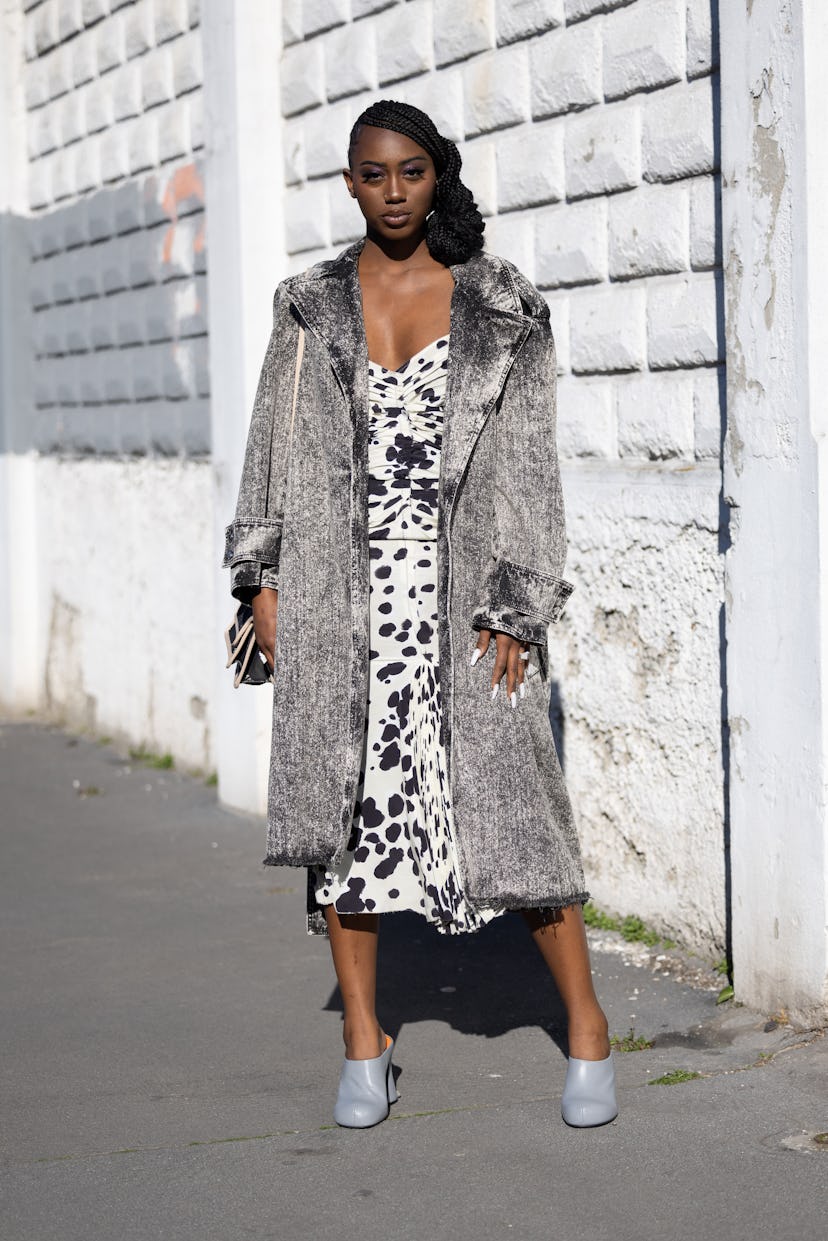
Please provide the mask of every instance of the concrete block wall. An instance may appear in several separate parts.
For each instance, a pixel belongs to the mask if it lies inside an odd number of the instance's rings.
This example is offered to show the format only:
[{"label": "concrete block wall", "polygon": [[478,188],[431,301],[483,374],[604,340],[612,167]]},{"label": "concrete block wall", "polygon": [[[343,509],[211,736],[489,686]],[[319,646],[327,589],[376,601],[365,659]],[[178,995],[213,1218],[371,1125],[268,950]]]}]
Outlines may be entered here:
[{"label": "concrete block wall", "polygon": [[590,886],[600,902],[623,913],[635,911],[691,942],[718,952],[724,942],[724,779],[722,761],[720,509],[723,369],[717,110],[718,66],[712,0],[319,0],[293,0],[283,6],[282,90],[286,241],[292,271],[332,254],[363,233],[363,221],[341,178],[351,123],[367,104],[380,96],[404,99],[424,108],[462,151],[465,176],[485,215],[487,248],[514,260],[548,297],[557,346],[559,371],[559,450],[564,466],[570,545],[567,573],[577,587],[552,644],[558,670],[558,733],[584,841]]},{"label": "concrete block wall", "polygon": [[[198,0],[23,0],[15,20],[13,41],[1,50],[13,105],[0,124],[8,134],[25,130],[25,150],[14,175],[15,235],[28,260],[7,289],[28,319],[25,331],[0,318],[0,333],[27,353],[16,400],[4,400],[2,473],[17,501],[2,508],[0,539],[11,551],[9,603],[0,613],[3,646],[20,652],[26,675],[0,675],[0,701],[16,710],[35,708],[70,724],[174,755],[177,760],[205,770],[214,766],[213,684],[222,659],[221,635],[213,627],[213,485],[210,444],[201,26]],[[32,589],[21,590],[17,548],[25,548]]]},{"label": "concrete block wall", "polygon": [[69,4],[53,0],[26,0],[24,86],[28,133],[31,276],[30,295],[35,335],[34,444],[43,452],[84,456],[105,455],[204,457],[209,451],[209,394],[206,310],[206,242],[203,175],[202,72],[198,4],[191,0],[107,0]]}]

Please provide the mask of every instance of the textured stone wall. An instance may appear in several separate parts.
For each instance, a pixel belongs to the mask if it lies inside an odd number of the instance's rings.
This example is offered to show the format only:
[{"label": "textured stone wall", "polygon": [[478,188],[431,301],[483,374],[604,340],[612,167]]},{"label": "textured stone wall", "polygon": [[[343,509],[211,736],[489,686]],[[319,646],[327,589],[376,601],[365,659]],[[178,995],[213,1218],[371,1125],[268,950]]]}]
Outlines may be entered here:
[{"label": "textured stone wall", "polygon": [[623,913],[634,911],[700,945],[719,948],[724,942],[724,790],[720,620],[722,584],[720,512],[723,375],[715,2],[688,0],[290,0],[283,6],[285,48],[282,74],[287,246],[294,271],[333,253],[363,232],[363,222],[340,177],[350,126],[361,109],[375,97],[400,97],[426,109],[462,150],[464,174],[486,217],[487,248],[513,259],[548,296],[559,360],[559,446],[564,468],[570,542],[567,574],[578,587],[553,638],[558,737],[584,840],[590,886],[600,902]]},{"label": "textured stone wall", "polygon": [[31,274],[30,294],[35,334],[34,442],[42,451],[77,454],[202,455],[209,450],[209,391],[206,326],[206,247],[201,153],[203,146],[199,5],[193,0],[25,0],[25,97],[28,138]]},{"label": "textured stone wall", "polygon": [[3,52],[8,112],[0,124],[8,137],[25,136],[26,149],[2,192],[14,209],[2,233],[13,240],[14,269],[4,281],[2,343],[21,360],[12,396],[3,388],[3,479],[14,498],[0,512],[7,605],[0,611],[0,634],[7,649],[21,654],[0,667],[0,699],[17,710],[36,708],[73,725],[122,737],[203,769],[213,767],[213,683],[223,660],[221,638],[213,623],[213,486],[210,445],[200,12],[196,0],[22,0]]}]

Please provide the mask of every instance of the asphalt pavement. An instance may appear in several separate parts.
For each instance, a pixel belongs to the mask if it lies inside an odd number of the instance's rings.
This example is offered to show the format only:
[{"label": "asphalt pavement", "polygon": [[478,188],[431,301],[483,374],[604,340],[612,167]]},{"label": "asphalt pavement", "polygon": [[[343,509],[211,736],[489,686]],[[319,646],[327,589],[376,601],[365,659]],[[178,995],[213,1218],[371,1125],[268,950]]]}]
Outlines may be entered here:
[{"label": "asphalt pavement", "polygon": [[396,1039],[399,1100],[387,1122],[367,1131],[339,1130],[331,1116],[342,1053],[341,1008],[326,941],[304,932],[305,873],[263,866],[264,823],[226,811],[203,780],[126,758],[114,748],[29,721],[0,724],[0,928],[2,932],[2,1177],[0,1235],[4,1241],[242,1241],[247,1238],[478,1241],[507,1237],[588,1241],[692,1241],[709,1234],[733,1240],[822,1238],[827,1234],[828,1147],[813,1136],[828,1131],[828,1042],[820,1031],[794,1030],[783,1017],[715,1001],[721,983],[701,960],[626,943],[613,933],[591,933],[596,982],[614,1034],[653,1045],[617,1054],[620,1116],[601,1130],[571,1130],[559,1116],[566,1061],[562,1014],[547,974],[518,915],[500,918],[473,936],[444,938],[413,914],[385,918],[381,933],[379,1017]]}]

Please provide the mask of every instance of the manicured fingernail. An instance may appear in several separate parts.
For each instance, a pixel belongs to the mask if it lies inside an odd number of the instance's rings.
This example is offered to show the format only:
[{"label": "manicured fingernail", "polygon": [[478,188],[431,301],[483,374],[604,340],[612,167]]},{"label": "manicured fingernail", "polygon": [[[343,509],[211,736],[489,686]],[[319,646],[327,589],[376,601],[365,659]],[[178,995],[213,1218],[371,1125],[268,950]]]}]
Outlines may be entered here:
[{"label": "manicured fingernail", "polygon": [[493,701],[496,696],[499,688],[499,683],[494,686],[492,691],[491,698]]},{"label": "manicured fingernail", "polygon": [[510,702],[513,709],[515,709],[517,705],[517,695],[513,690],[510,696]]},{"label": "manicured fingernail", "polygon": [[472,654],[470,661],[470,665],[474,666],[479,659],[482,653],[479,648],[475,648]]},{"label": "manicured fingernail", "polygon": [[525,685],[523,681],[519,685],[519,690],[520,698],[523,699],[525,695]]}]

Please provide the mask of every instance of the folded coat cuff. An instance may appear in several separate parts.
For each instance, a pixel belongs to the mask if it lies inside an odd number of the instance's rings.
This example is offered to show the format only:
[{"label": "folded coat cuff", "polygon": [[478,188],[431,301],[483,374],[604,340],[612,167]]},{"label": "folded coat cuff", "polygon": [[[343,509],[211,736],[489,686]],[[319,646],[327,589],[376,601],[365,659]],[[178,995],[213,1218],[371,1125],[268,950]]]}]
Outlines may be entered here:
[{"label": "folded coat cuff", "polygon": [[278,569],[282,529],[282,521],[274,519],[259,519],[255,520],[237,520],[226,527],[223,566],[231,568],[231,594],[240,601],[247,602],[262,588],[278,588]]},{"label": "folded coat cuff", "polygon": [[559,620],[569,597],[574,589],[574,585],[566,580],[500,557],[489,573],[483,595],[472,617],[472,626],[477,629],[495,629],[530,643],[545,644],[549,624]]}]

